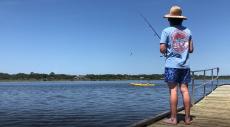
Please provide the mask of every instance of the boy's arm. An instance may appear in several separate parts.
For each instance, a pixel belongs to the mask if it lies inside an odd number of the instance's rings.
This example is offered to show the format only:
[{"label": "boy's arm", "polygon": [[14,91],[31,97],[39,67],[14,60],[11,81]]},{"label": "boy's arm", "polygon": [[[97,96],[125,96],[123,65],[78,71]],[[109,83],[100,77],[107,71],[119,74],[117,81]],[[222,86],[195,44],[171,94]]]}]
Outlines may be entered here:
[{"label": "boy's arm", "polygon": [[166,31],[164,30],[163,30],[161,35],[160,44],[160,52],[165,56],[166,56],[167,50],[167,45],[168,35]]},{"label": "boy's arm", "polygon": [[189,53],[193,53],[194,47],[193,48],[193,43],[192,38],[189,42]]},{"label": "boy's arm", "polygon": [[163,54],[165,54],[167,49],[166,48],[166,44],[165,43],[161,43],[160,46],[160,52]]}]

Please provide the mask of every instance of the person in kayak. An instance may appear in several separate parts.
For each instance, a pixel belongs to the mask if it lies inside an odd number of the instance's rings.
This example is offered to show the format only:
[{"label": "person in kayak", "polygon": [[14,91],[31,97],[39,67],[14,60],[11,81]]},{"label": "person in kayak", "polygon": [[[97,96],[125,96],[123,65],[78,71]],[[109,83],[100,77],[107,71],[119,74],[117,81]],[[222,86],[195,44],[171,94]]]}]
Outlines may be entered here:
[{"label": "person in kayak", "polygon": [[171,115],[169,119],[166,119],[163,121],[169,124],[177,124],[177,110],[178,96],[177,92],[178,84],[180,89],[183,99],[185,110],[185,124],[189,124],[191,123],[190,112],[190,97],[188,87],[188,83],[190,83],[191,79],[190,73],[189,58],[189,54],[193,52],[193,48],[192,35],[190,30],[186,27],[182,25],[182,22],[188,18],[184,16],[182,16],[182,9],[178,6],[172,6],[169,13],[164,16],[164,18],[167,18],[169,22],[170,26],[166,28],[162,31],[160,43],[160,52],[164,54],[165,54],[166,58],[165,65],[165,69],[164,78],[168,85],[170,94],[170,109]]}]

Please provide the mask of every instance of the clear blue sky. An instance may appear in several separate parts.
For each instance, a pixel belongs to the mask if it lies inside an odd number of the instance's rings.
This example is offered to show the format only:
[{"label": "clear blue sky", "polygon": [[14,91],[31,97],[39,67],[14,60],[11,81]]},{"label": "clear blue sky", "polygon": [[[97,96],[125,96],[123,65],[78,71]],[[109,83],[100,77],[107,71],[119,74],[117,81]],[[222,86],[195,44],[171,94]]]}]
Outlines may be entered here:
[{"label": "clear blue sky", "polygon": [[[163,15],[167,13],[170,7],[175,4],[180,5],[183,9],[183,14],[189,18],[183,24],[190,28],[193,33],[195,52],[191,56],[191,66],[192,70],[215,67],[221,67],[221,74],[230,75],[230,57],[229,53],[230,37],[230,15],[229,0],[132,0],[0,0],[0,55],[1,61],[0,68],[0,72],[11,73],[17,73],[21,72],[28,73],[32,72],[47,73],[51,72],[71,74],[86,74],[90,73],[97,74],[117,73],[124,74],[142,74],[163,73],[164,63],[164,59],[160,57],[159,48],[159,40],[153,34],[139,15],[138,11],[142,12],[149,20],[156,30],[160,33],[162,29],[168,26],[167,20],[163,19]],[[134,53],[130,56],[130,52]]]}]

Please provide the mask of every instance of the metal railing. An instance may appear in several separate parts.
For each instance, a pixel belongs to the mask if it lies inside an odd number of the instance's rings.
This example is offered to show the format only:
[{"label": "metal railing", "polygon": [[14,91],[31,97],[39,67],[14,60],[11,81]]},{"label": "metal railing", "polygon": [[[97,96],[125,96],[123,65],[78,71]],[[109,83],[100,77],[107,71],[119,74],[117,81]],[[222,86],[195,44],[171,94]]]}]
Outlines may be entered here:
[{"label": "metal railing", "polygon": [[[192,101],[192,105],[193,105],[206,96],[216,88],[217,88],[217,87],[219,83],[219,79],[218,81],[219,75],[219,68],[217,67],[215,68],[200,70],[191,71],[192,75],[192,95],[191,97]],[[202,87],[203,89],[203,94],[201,98],[196,101],[195,98],[195,90],[199,89],[200,88]],[[203,83],[201,85],[197,86],[195,86],[195,81],[196,79],[200,79],[203,78]],[[209,86],[211,83],[211,91],[208,93],[206,89],[208,84]],[[196,75],[196,73],[204,73],[201,75]],[[211,74],[209,75],[207,75],[207,72],[211,72]],[[214,85],[214,81],[216,81],[216,85]],[[216,71],[216,72],[214,75],[214,71]]]}]

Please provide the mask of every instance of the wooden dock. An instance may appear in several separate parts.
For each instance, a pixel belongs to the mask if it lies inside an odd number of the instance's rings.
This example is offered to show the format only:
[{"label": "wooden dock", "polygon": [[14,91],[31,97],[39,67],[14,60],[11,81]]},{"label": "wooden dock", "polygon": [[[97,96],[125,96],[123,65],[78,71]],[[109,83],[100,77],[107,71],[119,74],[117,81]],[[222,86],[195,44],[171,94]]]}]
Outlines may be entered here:
[{"label": "wooden dock", "polygon": [[[230,85],[222,85],[215,89],[212,93],[207,96],[202,100],[198,103],[194,105],[191,109],[192,123],[191,125],[185,125],[184,122],[184,111],[179,112],[178,115],[178,124],[173,126],[186,127],[230,127]],[[169,127],[174,125],[168,125],[162,122],[162,120],[161,120],[147,126],[150,127]]]}]

